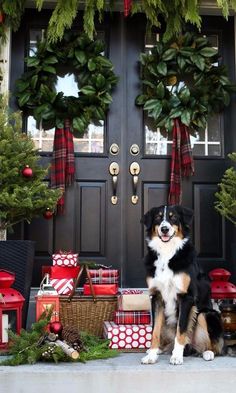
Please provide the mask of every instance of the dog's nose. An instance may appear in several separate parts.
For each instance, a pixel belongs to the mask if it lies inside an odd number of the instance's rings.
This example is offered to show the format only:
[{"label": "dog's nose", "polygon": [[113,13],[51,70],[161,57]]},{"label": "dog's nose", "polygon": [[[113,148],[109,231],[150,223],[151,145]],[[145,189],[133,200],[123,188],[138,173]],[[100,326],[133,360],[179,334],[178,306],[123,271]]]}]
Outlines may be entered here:
[{"label": "dog's nose", "polygon": [[161,228],[161,232],[164,234],[167,234],[169,230],[170,229],[166,226],[162,226]]}]

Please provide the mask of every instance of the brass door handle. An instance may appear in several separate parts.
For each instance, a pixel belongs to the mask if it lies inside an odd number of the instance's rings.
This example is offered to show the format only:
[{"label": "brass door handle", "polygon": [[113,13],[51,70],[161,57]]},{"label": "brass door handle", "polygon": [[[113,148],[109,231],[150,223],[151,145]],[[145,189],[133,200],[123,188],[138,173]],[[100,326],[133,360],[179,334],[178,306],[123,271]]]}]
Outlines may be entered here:
[{"label": "brass door handle", "polygon": [[133,194],[131,198],[131,200],[133,204],[137,204],[139,198],[137,194],[138,176],[140,172],[140,167],[138,163],[136,162],[132,162],[130,166],[130,172],[132,176],[133,188]]},{"label": "brass door handle", "polygon": [[111,203],[114,205],[116,205],[118,201],[117,192],[117,184],[119,171],[119,167],[118,163],[114,162],[112,162],[109,167],[109,173],[111,174],[112,178],[112,184],[113,194],[111,198]]}]

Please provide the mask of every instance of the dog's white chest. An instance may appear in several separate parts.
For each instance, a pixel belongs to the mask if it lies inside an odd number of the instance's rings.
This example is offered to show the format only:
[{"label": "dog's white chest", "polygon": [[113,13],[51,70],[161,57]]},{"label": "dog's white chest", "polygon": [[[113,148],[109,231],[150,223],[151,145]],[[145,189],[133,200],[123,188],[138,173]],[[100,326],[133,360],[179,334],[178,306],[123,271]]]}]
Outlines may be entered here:
[{"label": "dog's white chest", "polygon": [[156,270],[154,279],[156,287],[161,294],[163,299],[165,303],[165,309],[164,311],[167,318],[167,323],[171,324],[176,322],[176,314],[177,298],[178,288],[176,285],[176,278],[172,270],[168,266],[169,259],[161,258],[159,257],[157,261],[155,262]]}]

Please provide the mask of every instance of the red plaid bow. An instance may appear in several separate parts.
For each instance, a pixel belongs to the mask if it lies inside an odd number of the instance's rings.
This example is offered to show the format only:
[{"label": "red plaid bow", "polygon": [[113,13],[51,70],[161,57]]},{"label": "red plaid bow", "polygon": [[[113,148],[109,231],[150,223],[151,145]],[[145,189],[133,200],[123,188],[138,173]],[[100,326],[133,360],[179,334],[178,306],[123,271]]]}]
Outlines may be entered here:
[{"label": "red plaid bow", "polygon": [[132,4],[132,0],[124,0],[124,14],[126,18],[128,15],[129,15]]},{"label": "red plaid bow", "polygon": [[[51,164],[51,188],[59,188],[65,191],[66,186],[72,184],[74,177],[75,169],[74,150],[73,135],[70,129],[69,121],[65,121],[65,128],[58,128],[55,130],[54,141],[53,154]],[[64,195],[58,200],[58,209],[61,213],[64,208]]]},{"label": "red plaid bow", "polygon": [[182,197],[182,189],[181,184],[182,180],[182,176],[189,176],[194,174],[194,165],[192,156],[192,152],[190,143],[189,132],[188,127],[181,123],[181,122],[178,118],[174,119],[173,136],[172,153],[171,168],[170,183],[169,200],[169,204],[177,204],[181,203]]}]

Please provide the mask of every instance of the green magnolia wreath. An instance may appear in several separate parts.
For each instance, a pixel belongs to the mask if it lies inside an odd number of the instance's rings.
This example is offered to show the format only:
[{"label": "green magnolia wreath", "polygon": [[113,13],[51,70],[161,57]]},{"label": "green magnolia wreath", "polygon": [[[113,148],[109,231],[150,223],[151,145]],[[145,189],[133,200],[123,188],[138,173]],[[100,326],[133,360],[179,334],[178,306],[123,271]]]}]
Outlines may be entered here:
[{"label": "green magnolia wreath", "polygon": [[[74,131],[76,131],[82,134],[86,129],[90,123],[96,123],[104,119],[107,111],[112,100],[111,93],[118,80],[113,71],[113,64],[103,55],[104,49],[104,45],[103,41],[99,40],[92,41],[84,34],[79,35],[71,31],[65,33],[62,40],[59,43],[49,44],[46,40],[38,42],[36,53],[26,59],[28,69],[16,83],[16,95],[19,107],[28,113],[33,115],[37,122],[43,121],[43,127],[63,127],[64,119],[70,119]],[[57,75],[61,72],[64,66],[64,70],[74,74],[78,86],[78,97],[70,96],[64,96],[63,92],[56,92]]]},{"label": "green magnolia wreath", "polygon": [[182,123],[194,130],[205,129],[209,116],[220,111],[230,103],[230,92],[235,91],[235,86],[232,85],[227,75],[227,71],[225,65],[219,65],[219,55],[217,49],[211,46],[207,38],[198,36],[191,33],[187,33],[166,44],[160,41],[152,48],[150,53],[141,54],[142,74],[143,93],[136,98],[136,104],[141,105],[149,117],[153,119],[156,127],[164,128],[168,131],[172,130],[174,118],[180,118]]}]

